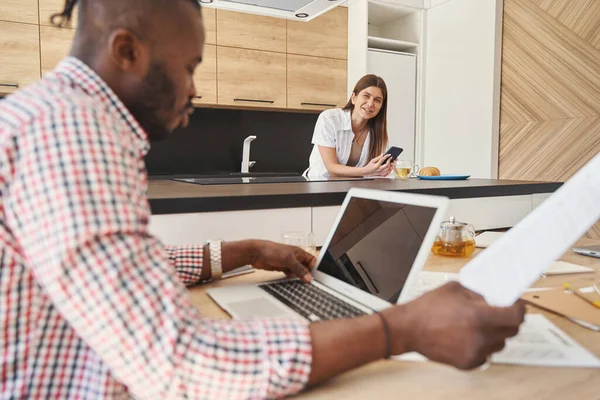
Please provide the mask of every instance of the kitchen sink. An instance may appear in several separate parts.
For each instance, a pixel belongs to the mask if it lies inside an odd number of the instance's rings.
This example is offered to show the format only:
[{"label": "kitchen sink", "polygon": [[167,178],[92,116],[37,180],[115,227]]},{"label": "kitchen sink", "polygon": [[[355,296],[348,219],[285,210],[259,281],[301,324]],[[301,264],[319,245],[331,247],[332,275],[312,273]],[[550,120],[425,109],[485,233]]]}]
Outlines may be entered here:
[{"label": "kitchen sink", "polygon": [[174,181],[203,185],[220,185],[243,184],[256,184],[279,183],[295,183],[318,182],[343,181],[366,180],[372,180],[372,178],[307,178],[297,174],[293,175],[289,174],[272,174],[250,173],[246,174],[237,173],[229,175],[220,175],[200,176],[192,178],[175,178]]}]

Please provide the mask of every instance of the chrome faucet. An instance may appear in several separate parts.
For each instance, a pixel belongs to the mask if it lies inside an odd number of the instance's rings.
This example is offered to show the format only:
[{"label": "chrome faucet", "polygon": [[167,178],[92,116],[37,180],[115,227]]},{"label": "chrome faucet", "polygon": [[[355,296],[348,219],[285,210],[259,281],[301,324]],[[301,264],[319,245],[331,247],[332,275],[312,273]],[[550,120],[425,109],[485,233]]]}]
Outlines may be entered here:
[{"label": "chrome faucet", "polygon": [[241,173],[248,173],[250,168],[255,165],[255,161],[250,161],[250,145],[252,141],[256,139],[256,136],[252,135],[250,135],[244,140],[243,145],[243,150],[241,168]]}]

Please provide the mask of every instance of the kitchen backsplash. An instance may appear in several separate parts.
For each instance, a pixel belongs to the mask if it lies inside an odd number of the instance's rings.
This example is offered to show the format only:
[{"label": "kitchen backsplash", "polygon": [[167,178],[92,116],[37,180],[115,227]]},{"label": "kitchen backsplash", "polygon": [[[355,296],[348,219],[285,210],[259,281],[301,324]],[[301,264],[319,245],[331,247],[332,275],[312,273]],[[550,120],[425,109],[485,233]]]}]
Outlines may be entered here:
[{"label": "kitchen backsplash", "polygon": [[250,135],[258,136],[251,144],[250,161],[256,161],[250,172],[302,172],[308,165],[308,158],[312,148],[311,141],[314,127],[319,114],[305,113],[198,108],[191,117],[188,127],[176,130],[167,140],[152,143],[152,147],[146,158],[147,169],[150,175],[194,174],[202,174],[224,172],[240,172],[243,140]]}]

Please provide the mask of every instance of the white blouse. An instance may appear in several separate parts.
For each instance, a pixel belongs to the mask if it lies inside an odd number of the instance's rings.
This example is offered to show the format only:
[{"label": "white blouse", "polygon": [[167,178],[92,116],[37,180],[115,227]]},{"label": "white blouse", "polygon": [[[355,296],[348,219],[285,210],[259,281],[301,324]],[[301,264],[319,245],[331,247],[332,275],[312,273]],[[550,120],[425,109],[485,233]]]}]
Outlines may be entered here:
[{"label": "white blouse", "polygon": [[[354,134],[352,130],[351,117],[351,111],[336,108],[324,111],[320,114],[315,127],[312,142],[314,146],[309,159],[309,168],[305,171],[305,175],[312,177],[329,177],[330,175],[326,168],[319,151],[318,146],[335,148],[337,157],[338,163],[342,165],[346,165],[350,155]],[[357,167],[362,167],[368,163],[370,135],[370,130],[365,140]]]}]

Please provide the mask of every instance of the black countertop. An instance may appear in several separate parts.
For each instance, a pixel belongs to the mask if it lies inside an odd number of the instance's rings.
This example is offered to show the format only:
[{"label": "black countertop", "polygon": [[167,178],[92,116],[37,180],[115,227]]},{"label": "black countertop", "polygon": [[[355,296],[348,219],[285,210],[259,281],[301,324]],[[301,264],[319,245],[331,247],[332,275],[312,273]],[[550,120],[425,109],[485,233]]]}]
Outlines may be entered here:
[{"label": "black countertop", "polygon": [[202,185],[161,179],[148,181],[148,197],[153,214],[170,214],[283,208],[328,206],[341,205],[348,190],[353,187],[398,191],[446,196],[452,199],[484,197],[526,195],[537,193],[552,193],[563,183],[480,179],[470,179],[462,181],[424,181],[416,179],[405,180],[377,179],[365,181],[319,182],[293,183],[256,184],[220,185]]}]

